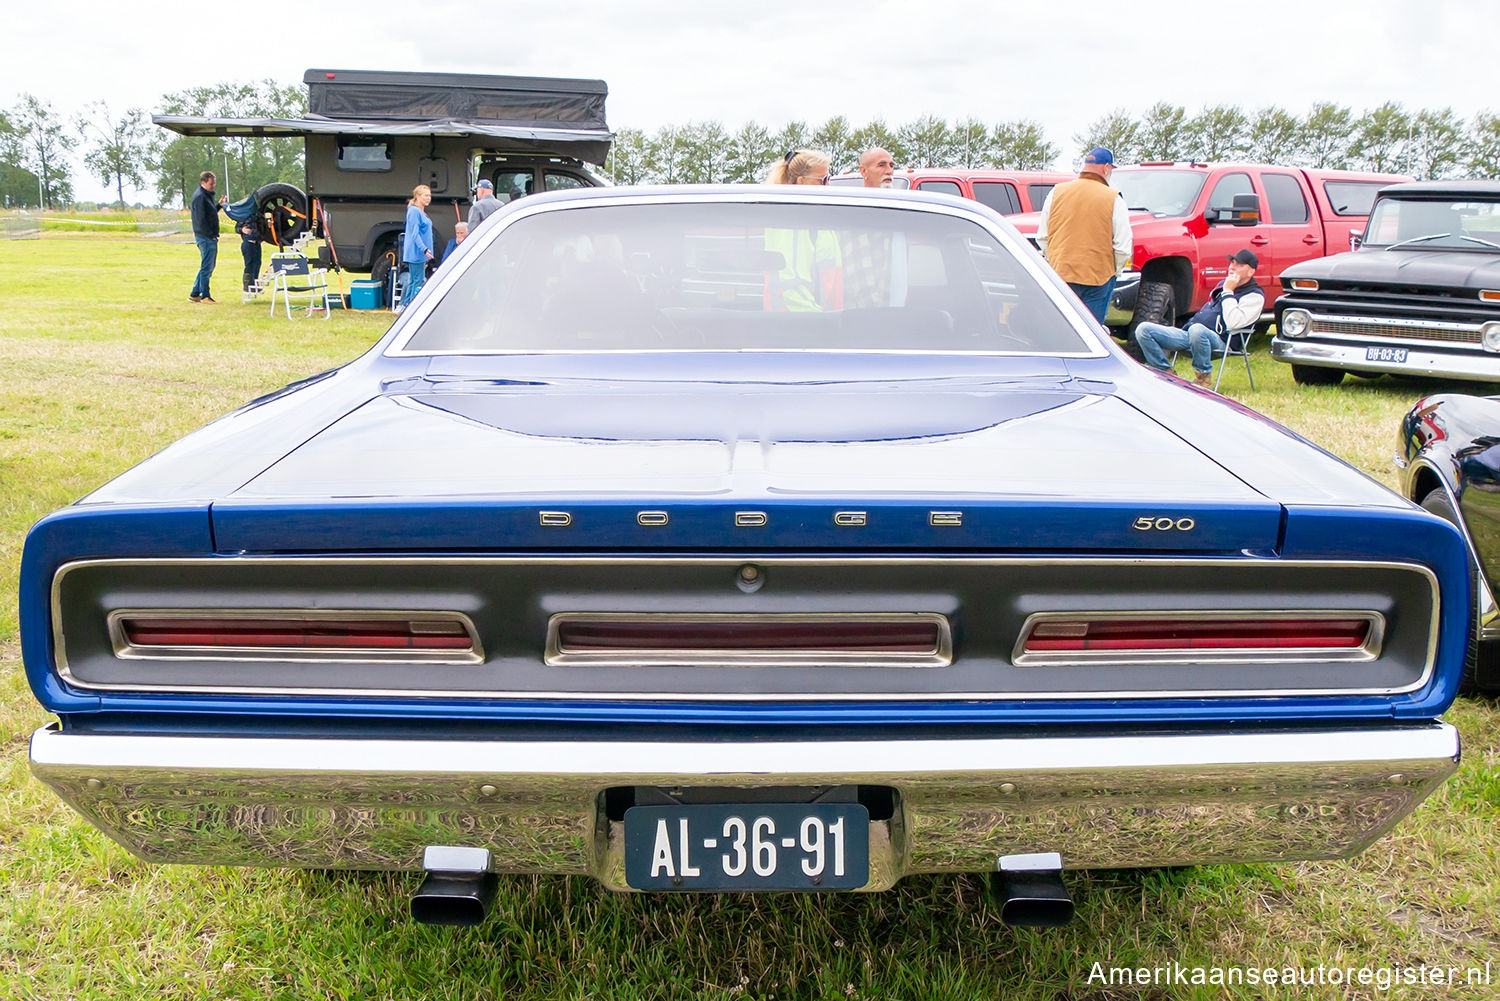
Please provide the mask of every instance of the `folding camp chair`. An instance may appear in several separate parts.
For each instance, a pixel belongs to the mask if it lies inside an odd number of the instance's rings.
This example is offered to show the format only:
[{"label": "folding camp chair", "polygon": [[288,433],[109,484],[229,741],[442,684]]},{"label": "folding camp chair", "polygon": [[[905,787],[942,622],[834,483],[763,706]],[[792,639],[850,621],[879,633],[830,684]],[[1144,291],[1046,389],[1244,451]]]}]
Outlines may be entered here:
[{"label": "folding camp chair", "polygon": [[1245,327],[1227,332],[1224,336],[1224,348],[1212,353],[1221,357],[1213,390],[1217,393],[1229,357],[1237,355],[1243,357],[1251,389],[1254,389],[1254,382],[1249,355],[1251,342],[1256,331],[1256,327],[1254,323]]},{"label": "folding camp chair", "polygon": [[308,259],[301,255],[275,255],[272,260],[273,279],[270,315],[274,316],[277,295],[281,295],[288,320],[292,318],[291,311],[292,297],[306,297],[306,309],[308,316],[321,307],[327,320],[331,315],[326,269],[311,267]]}]

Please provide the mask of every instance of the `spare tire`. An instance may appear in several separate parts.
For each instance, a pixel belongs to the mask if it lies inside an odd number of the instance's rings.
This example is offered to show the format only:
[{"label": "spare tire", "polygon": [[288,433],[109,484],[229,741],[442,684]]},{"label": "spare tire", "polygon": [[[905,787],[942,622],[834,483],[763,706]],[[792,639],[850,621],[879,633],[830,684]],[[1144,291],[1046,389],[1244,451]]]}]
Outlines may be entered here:
[{"label": "spare tire", "polygon": [[310,227],[307,194],[293,184],[275,182],[263,186],[255,192],[257,210],[262,222],[262,240],[279,248],[288,247]]}]

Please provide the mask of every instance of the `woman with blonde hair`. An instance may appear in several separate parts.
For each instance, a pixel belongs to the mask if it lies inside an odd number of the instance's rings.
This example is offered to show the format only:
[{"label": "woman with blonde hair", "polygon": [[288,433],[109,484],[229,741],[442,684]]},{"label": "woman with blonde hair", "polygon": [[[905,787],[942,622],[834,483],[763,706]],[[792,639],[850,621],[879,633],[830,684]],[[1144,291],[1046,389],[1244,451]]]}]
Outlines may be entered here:
[{"label": "woman with blonde hair", "polygon": [[[837,234],[826,230],[766,228],[764,240],[767,250],[780,255],[781,267],[766,274],[765,308],[771,311],[820,311],[841,309],[843,305],[842,254]],[[796,148],[771,165],[766,175],[766,184],[827,185],[831,171],[831,157],[823,151]]]},{"label": "woman with blonde hair", "polygon": [[415,187],[406,212],[402,259],[408,270],[408,280],[398,308],[402,308],[413,299],[425,281],[427,262],[433,258],[433,224],[423,209],[432,201],[431,189],[426,185],[419,184]]},{"label": "woman with blonde hair", "polygon": [[808,149],[797,149],[788,152],[780,159],[771,165],[766,176],[766,184],[808,184],[827,185],[831,171],[831,157],[824,152]]}]

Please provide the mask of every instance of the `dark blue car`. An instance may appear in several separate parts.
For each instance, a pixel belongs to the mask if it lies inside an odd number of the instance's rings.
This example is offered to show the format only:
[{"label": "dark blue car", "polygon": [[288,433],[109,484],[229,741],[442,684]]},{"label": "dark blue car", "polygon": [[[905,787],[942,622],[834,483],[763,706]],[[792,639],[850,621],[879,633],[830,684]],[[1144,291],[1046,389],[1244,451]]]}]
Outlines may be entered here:
[{"label": "dark blue car", "polygon": [[1410,811],[1456,767],[1459,738],[1439,717],[1457,693],[1471,638],[1469,558],[1459,531],[1262,416],[1129,361],[1010,226],[983,206],[910,192],[748,187],[601,190],[526,198],[488,220],[364,357],[224,416],[32,528],[19,586],[25,664],[36,696],[58,719],[32,737],[32,769],[84,816],[140,857],[163,862],[428,871],[412,910],[422,921],[478,921],[497,872],[577,873],[636,890],[883,890],[909,873],[997,871],[1012,920],[1047,923],[1067,916],[1061,869],[1344,857],[1362,850]]}]

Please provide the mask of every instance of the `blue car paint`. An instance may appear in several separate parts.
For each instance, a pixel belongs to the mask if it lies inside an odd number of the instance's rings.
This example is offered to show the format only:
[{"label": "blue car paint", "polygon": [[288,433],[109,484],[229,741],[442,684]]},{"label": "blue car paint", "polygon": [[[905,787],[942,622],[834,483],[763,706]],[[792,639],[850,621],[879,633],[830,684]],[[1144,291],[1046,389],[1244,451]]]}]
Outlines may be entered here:
[{"label": "blue car paint", "polygon": [[[295,393],[267,395],[176,444],[85,498],[89,502],[44,518],[29,534],[22,563],[21,623],[27,675],[41,704],[58,714],[131,711],[180,716],[189,730],[218,716],[411,718],[771,725],[1033,724],[1081,721],[1096,724],[1433,718],[1454,699],[1467,643],[1469,582],[1461,537],[1449,524],[1419,511],[1355,469],[1327,464],[1315,446],[1221,398],[1172,384],[1134,365],[1112,346],[1099,358],[885,355],[705,354],[403,358],[383,354],[412,318],[408,314],[366,355]],[[640,551],[661,539],[625,521],[643,498],[568,499],[566,507],[601,516],[567,547],[524,517],[552,501],[508,507],[429,497],[416,511],[425,534],[411,540],[411,501],[250,502],[233,495],[323,430],[381,396],[456,390],[613,391],[650,387],[661,399],[664,434],[673,427],[672,397],[714,387],[834,386],[952,392],[1006,389],[1110,396],[1153,418],[1141,424],[1166,447],[1185,447],[1212,460],[1260,500],[1221,508],[1239,519],[1236,531],[1276,542],[1252,550],[1265,557],[1386,558],[1424,563],[1438,575],[1442,591],[1436,675],[1418,692],[1395,696],[1044,701],[758,704],[471,700],[433,704],[420,699],[98,694],[70,690],[54,676],[49,608],[51,575],[69,560],[115,556],[206,556],[254,549],[326,553],[327,533],[334,525],[351,548],[418,545],[445,552]],[[824,512],[846,505],[907,519],[881,525],[869,546],[975,555],[1021,551],[1015,510],[979,496],[951,505],[946,498],[914,497],[891,503],[850,495],[814,503],[759,497],[773,513]],[[750,545],[724,528],[723,516],[739,504],[668,505],[652,497],[652,507],[671,506],[679,527],[673,544],[699,552],[770,553],[783,546],[853,553],[849,540],[791,516],[797,531]],[[1088,542],[1079,552],[1097,552],[1099,515],[1126,513],[1091,490],[1086,469],[1071,490],[1054,497],[1058,520],[1023,551],[1068,552],[1070,532]],[[943,541],[906,539],[916,513],[937,502],[966,510],[965,526]],[[1184,496],[1162,510],[1218,511]],[[487,537],[472,524],[479,506],[493,519]],[[274,515],[276,530],[257,530],[250,517]],[[351,529],[340,523],[357,508],[365,522]],[[1171,550],[1157,539],[1151,552]]]}]

